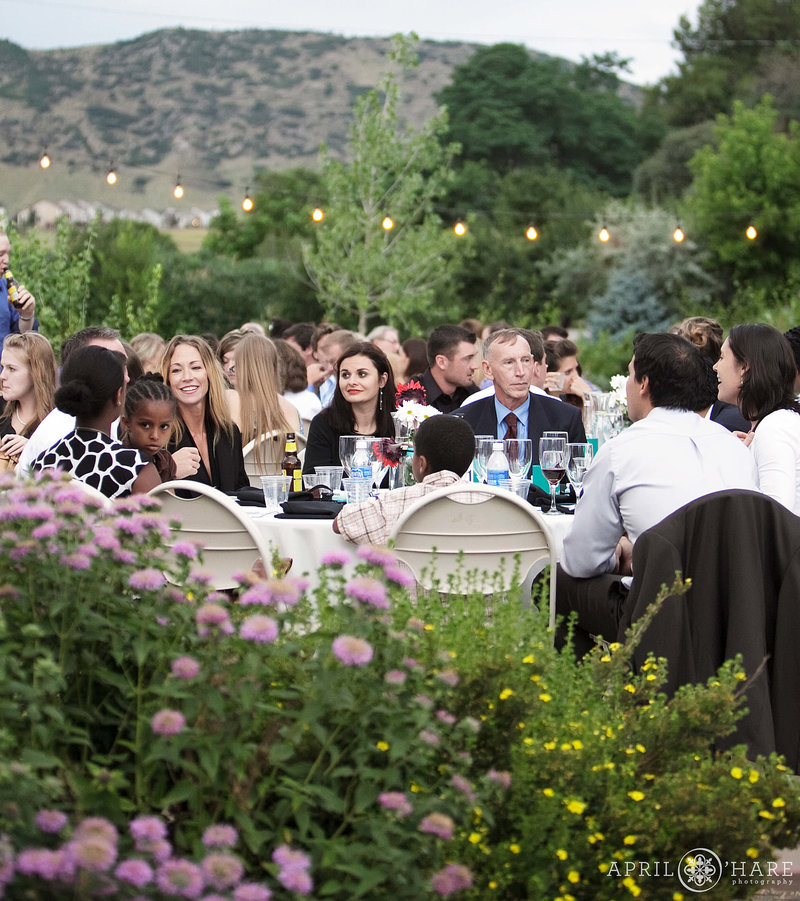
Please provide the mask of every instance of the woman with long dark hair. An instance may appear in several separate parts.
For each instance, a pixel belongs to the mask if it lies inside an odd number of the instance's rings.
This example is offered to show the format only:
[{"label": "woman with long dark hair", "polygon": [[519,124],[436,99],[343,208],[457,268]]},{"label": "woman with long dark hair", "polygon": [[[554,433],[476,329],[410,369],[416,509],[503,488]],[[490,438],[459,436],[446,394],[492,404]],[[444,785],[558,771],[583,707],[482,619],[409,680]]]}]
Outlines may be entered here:
[{"label": "woman with long dark hair", "polygon": [[383,351],[367,341],[350,346],[336,362],[336,386],[331,404],[314,417],[309,428],[303,471],[313,473],[316,466],[339,465],[339,438],[343,435],[363,435],[367,437],[393,437],[395,433],[391,414],[395,409],[395,381],[389,361]]},{"label": "woman with long dark hair", "polygon": [[762,324],[747,324],[733,327],[722,347],[720,358],[714,366],[719,382],[718,395],[721,400],[738,405],[743,415],[752,425],[752,432],[747,437],[757,466],[760,490],[800,516],[800,406],[794,394],[796,367],[790,345],[784,336],[773,327]]}]

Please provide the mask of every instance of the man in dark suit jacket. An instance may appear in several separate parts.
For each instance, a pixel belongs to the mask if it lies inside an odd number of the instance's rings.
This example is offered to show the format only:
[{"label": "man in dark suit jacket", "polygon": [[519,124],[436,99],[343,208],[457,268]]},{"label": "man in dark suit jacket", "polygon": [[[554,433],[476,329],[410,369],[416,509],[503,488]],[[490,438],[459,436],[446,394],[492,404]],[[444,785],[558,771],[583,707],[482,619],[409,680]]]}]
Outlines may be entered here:
[{"label": "man in dark suit jacket", "polygon": [[[545,431],[555,430],[567,432],[569,442],[586,442],[580,409],[554,399],[530,392],[534,366],[544,354],[543,344],[536,334],[523,329],[509,328],[492,333],[485,342],[483,366],[485,374],[494,381],[495,391],[494,395],[461,407],[455,412],[469,423],[476,435],[491,435],[500,438],[515,437],[532,439],[533,464],[538,465],[538,442]],[[540,354],[536,355],[537,342],[541,346]]]}]

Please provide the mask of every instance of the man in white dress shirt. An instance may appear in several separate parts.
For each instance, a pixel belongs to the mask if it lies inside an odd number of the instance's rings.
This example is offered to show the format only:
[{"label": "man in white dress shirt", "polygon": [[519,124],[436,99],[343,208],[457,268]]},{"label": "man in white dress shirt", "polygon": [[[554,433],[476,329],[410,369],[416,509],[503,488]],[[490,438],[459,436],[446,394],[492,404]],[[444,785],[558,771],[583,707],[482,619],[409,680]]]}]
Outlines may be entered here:
[{"label": "man in white dress shirt", "polygon": [[574,648],[579,657],[593,645],[590,634],[616,641],[621,610],[628,590],[632,547],[640,534],[695,498],[726,489],[758,490],[756,470],[750,451],[725,428],[692,412],[706,376],[700,352],[689,342],[675,334],[637,335],[626,388],[629,417],[634,425],[601,447],[585,476],[583,495],[577,506],[573,525],[564,542],[557,578],[557,613],[565,618],[574,610],[579,615]]}]

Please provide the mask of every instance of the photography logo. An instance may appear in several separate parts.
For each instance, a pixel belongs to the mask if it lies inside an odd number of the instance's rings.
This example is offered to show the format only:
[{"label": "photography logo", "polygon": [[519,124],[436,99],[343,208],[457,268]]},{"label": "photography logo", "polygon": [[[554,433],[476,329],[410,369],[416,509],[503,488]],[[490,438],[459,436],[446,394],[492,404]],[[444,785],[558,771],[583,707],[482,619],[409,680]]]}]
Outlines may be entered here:
[{"label": "photography logo", "polygon": [[686,853],[679,862],[678,869],[678,878],[683,887],[689,891],[696,893],[706,892],[714,888],[719,882],[722,876],[722,864],[719,857],[711,850],[704,848],[696,848]]}]

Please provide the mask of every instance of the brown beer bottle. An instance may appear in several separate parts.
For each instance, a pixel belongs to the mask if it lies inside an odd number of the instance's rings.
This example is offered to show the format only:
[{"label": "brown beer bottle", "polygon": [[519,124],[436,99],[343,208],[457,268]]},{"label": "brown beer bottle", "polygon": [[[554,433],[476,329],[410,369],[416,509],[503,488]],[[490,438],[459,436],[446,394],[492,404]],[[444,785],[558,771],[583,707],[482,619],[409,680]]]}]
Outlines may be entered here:
[{"label": "brown beer bottle", "polygon": [[292,481],[288,489],[294,492],[302,490],[302,467],[297,452],[296,438],[295,433],[289,432],[286,436],[285,450],[281,465],[283,476],[291,476]]}]

